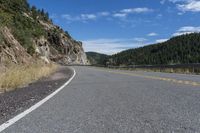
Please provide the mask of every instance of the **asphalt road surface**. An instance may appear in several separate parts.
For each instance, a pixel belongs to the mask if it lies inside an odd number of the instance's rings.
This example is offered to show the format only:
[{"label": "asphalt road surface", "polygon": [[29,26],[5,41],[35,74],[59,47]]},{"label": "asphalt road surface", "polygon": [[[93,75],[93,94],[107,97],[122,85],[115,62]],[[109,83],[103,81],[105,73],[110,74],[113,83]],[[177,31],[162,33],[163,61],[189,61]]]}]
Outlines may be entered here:
[{"label": "asphalt road surface", "polygon": [[137,72],[114,70],[102,69],[87,67],[74,67],[77,74],[70,84],[57,94],[51,99],[41,106],[2,132],[7,133],[174,133],[200,133],[200,76],[179,74],[171,74],[147,72]]}]

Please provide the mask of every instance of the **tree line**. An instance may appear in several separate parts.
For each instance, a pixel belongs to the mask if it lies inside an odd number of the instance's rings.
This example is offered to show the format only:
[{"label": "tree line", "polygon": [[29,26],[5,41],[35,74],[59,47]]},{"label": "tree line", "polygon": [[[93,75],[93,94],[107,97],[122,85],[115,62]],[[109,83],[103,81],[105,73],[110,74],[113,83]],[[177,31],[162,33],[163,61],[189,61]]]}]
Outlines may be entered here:
[{"label": "tree line", "polygon": [[171,64],[169,65],[176,64],[185,64],[196,63],[200,63],[200,33],[190,33],[192,34],[187,34],[175,37],[172,38],[165,42],[161,43],[154,44],[138,48],[131,49],[127,50],[121,52],[108,57],[103,65],[125,66],[132,65],[159,65],[163,64],[166,65]]}]

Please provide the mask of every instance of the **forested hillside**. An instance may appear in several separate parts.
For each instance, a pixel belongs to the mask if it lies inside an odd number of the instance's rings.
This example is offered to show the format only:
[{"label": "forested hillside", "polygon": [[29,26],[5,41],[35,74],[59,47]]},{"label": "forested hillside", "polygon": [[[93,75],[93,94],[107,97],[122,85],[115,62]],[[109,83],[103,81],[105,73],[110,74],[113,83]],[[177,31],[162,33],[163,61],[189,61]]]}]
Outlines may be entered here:
[{"label": "forested hillside", "polygon": [[110,66],[111,65],[146,65],[167,64],[179,64],[196,63],[200,63],[200,33],[191,33],[193,34],[188,34],[175,37],[174,37],[169,40],[165,42],[146,46],[138,48],[132,49],[127,50],[111,56],[109,59]]},{"label": "forested hillside", "polygon": [[107,58],[110,56],[107,55],[94,52],[86,52],[87,57],[91,65],[92,64],[95,65],[93,64],[97,65],[98,63],[98,65],[105,64],[107,60]]}]

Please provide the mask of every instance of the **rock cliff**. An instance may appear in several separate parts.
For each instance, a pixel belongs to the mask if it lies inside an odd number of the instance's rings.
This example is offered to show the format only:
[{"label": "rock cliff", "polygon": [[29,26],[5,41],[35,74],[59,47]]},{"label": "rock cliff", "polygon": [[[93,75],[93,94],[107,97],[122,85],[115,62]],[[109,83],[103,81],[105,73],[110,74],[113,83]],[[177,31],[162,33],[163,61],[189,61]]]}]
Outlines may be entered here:
[{"label": "rock cliff", "polygon": [[45,38],[43,37],[37,40],[35,40],[36,47],[37,49],[37,53],[39,53],[43,59],[48,60],[48,59],[62,64],[88,64],[87,58],[83,48],[82,46],[82,42],[74,40],[68,33],[63,31],[60,27],[56,26],[51,23],[40,21],[40,24],[43,25],[44,28],[48,34],[49,35]]},{"label": "rock cliff", "polygon": [[[34,7],[31,8],[26,1],[27,0],[23,0],[16,3],[12,1],[4,2],[5,1],[0,2],[0,66],[5,66],[13,63],[15,64],[28,63],[38,59],[41,59],[47,63],[53,61],[62,64],[88,64],[87,58],[82,46],[82,43],[73,39],[70,35],[58,26],[54,25],[52,21],[48,17],[47,13],[43,11],[38,10]],[[15,8],[12,7],[19,7]]]},{"label": "rock cliff", "polygon": [[0,33],[3,38],[1,39],[0,46],[0,67],[6,67],[8,65],[13,64],[11,63],[18,64],[22,64],[27,63],[32,61],[32,58],[27,52],[21,45],[14,37],[10,31],[7,27],[3,27],[5,28],[1,28]]}]

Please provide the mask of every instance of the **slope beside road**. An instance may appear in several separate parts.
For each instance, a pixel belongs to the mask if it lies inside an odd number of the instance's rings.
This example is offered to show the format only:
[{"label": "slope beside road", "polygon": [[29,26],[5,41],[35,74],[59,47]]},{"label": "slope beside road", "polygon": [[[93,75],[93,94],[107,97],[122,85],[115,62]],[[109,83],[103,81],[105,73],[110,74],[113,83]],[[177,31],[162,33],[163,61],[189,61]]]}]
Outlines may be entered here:
[{"label": "slope beside road", "polygon": [[[20,120],[3,131],[3,133],[42,133],[44,132],[53,133],[57,132],[62,133],[102,133],[104,132],[109,133],[117,132],[124,133],[137,132],[142,133],[146,132],[150,133],[171,132],[185,132],[187,133],[200,132],[200,87],[198,84],[200,80],[199,76],[195,75],[172,74],[158,73],[137,72],[114,70],[102,69],[87,67],[75,67],[76,71],[76,76],[69,85],[44,104]],[[171,79],[169,80],[163,80],[165,79]]]}]

